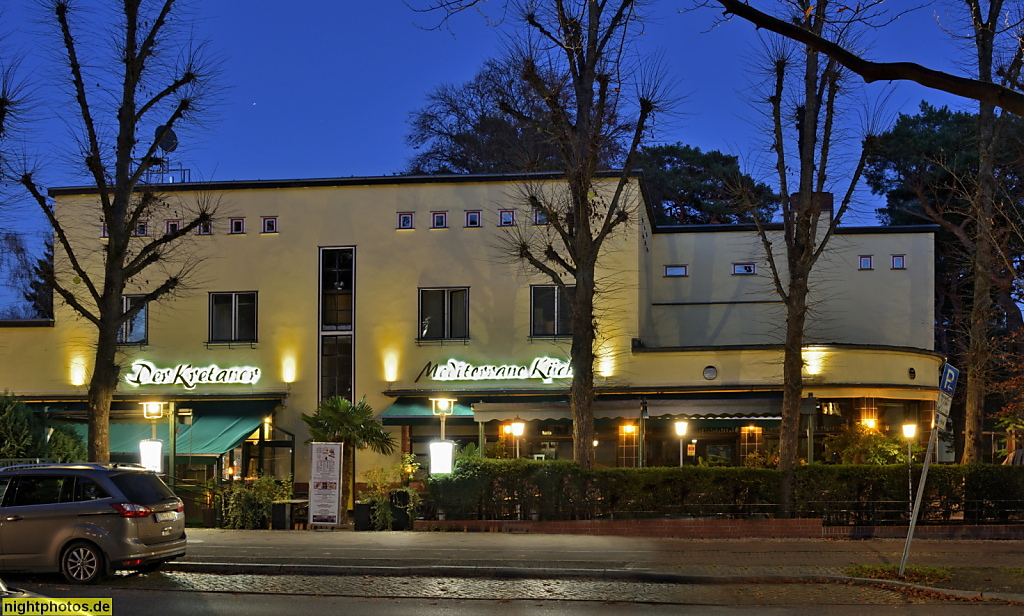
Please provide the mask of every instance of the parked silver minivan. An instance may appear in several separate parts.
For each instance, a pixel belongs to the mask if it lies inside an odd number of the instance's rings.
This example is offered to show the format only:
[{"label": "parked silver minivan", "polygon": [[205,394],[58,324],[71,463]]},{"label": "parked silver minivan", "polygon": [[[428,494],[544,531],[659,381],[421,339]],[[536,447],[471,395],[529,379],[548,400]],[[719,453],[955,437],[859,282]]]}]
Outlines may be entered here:
[{"label": "parked silver minivan", "polygon": [[76,584],[92,583],[119,569],[153,571],[163,563],[185,555],[186,545],[183,503],[157,475],[137,465],[82,463],[22,465],[0,468],[0,571],[54,571],[62,573],[68,582]]}]

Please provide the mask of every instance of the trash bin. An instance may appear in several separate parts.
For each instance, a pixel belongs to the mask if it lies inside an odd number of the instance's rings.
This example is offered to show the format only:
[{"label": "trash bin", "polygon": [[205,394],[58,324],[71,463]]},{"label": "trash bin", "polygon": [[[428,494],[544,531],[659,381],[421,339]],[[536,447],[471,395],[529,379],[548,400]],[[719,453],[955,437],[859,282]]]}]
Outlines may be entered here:
[{"label": "trash bin", "polygon": [[271,528],[277,530],[291,530],[291,515],[292,503],[287,501],[276,501],[272,503],[271,520]]},{"label": "trash bin", "polygon": [[353,529],[356,531],[367,531],[372,530],[371,515],[371,504],[356,501],[354,505],[354,512]]}]

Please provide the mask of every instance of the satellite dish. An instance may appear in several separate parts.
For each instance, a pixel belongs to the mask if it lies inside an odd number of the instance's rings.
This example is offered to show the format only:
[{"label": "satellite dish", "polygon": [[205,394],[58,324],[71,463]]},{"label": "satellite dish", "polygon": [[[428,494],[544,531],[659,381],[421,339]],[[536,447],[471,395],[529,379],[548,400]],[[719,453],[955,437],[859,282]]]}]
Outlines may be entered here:
[{"label": "satellite dish", "polygon": [[[174,151],[178,145],[178,140],[176,135],[172,128],[167,128],[163,125],[157,127],[155,138],[159,139],[158,146],[161,150],[167,153]],[[163,135],[161,139],[161,134]]]}]

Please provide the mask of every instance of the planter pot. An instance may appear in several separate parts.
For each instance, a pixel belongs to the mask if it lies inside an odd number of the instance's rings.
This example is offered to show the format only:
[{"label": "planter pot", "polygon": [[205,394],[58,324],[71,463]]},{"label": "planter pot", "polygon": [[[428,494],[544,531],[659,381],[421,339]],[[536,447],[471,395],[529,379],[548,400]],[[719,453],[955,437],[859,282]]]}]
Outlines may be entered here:
[{"label": "planter pot", "polygon": [[354,513],[353,530],[358,531],[366,531],[373,530],[371,519],[371,505],[368,503],[356,502],[354,506]]}]

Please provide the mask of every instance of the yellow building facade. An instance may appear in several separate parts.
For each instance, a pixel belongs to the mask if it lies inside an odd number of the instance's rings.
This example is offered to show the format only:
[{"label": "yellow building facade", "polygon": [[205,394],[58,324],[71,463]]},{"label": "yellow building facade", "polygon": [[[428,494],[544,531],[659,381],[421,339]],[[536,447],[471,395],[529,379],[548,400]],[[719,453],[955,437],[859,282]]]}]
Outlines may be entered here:
[{"label": "yellow building facade", "polygon": [[[542,239],[550,230],[524,197],[526,190],[558,190],[557,180],[543,176],[387,177],[162,185],[167,204],[139,228],[140,241],[164,232],[201,203],[217,203],[217,218],[184,243],[179,257],[195,264],[180,293],[147,307],[123,332],[122,379],[112,412],[111,453],[130,460],[139,438],[168,438],[172,424],[178,476],[251,476],[260,471],[308,481],[308,434],[300,414],[312,414],[325,396],[365,397],[406,451],[425,458],[429,442],[440,437],[439,407],[451,400],[445,436],[461,444],[475,443],[497,455],[550,459],[572,457],[568,400],[570,330],[564,300],[551,281],[508,255],[510,240]],[[655,227],[639,179],[630,185],[631,222],[606,244],[599,270],[595,460],[609,467],[707,462],[740,465],[747,455],[770,450],[781,406],[783,313],[757,233],[745,226]],[[860,421],[886,431],[908,421],[929,425],[942,359],[933,350],[933,231],[926,228],[850,228],[837,233],[815,271],[805,364],[808,454],[820,460],[822,436],[845,422]],[[75,421],[82,418],[91,363],[92,327],[58,300],[53,323],[3,323],[0,355],[2,386],[53,416]],[[80,188],[53,190],[58,216],[73,227],[77,244],[94,264],[105,243],[94,194]],[[157,421],[142,418],[142,402],[158,402],[169,413]],[[363,451],[357,453],[357,469],[393,462]],[[146,290],[142,284],[128,289],[128,303]],[[677,421],[688,421],[685,437],[675,433]],[[523,434],[512,434],[511,423],[523,424]]]}]

